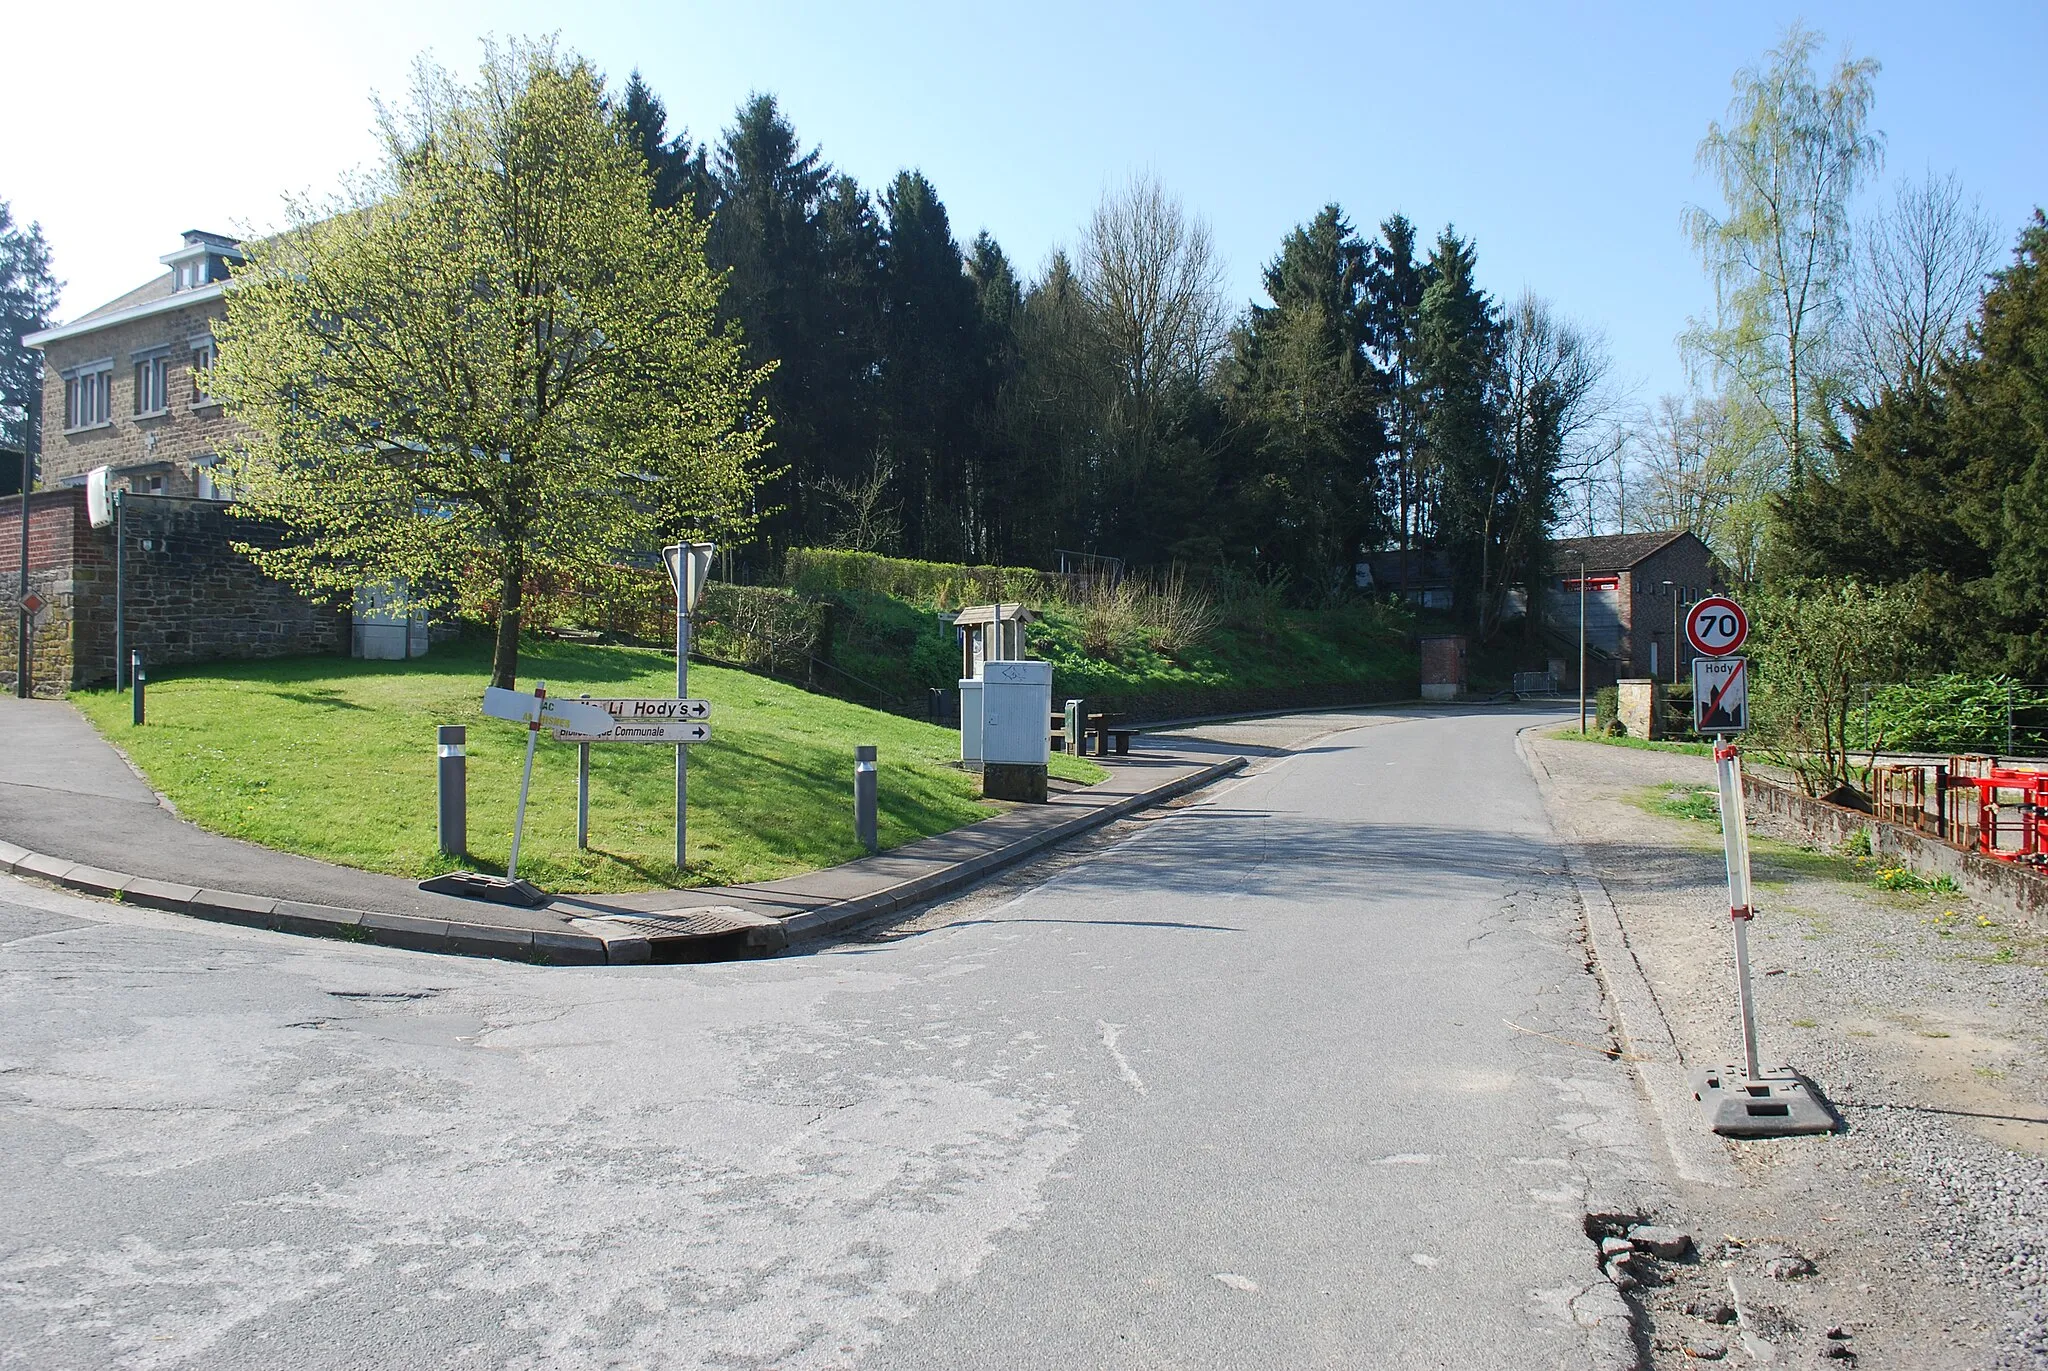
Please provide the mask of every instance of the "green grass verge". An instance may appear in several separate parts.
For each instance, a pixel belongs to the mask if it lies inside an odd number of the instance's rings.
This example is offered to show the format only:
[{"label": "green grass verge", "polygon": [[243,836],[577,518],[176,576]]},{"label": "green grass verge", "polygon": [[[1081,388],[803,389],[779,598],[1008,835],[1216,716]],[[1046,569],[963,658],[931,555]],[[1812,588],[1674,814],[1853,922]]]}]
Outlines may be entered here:
[{"label": "green grass verge", "polygon": [[[1754,877],[1760,886],[1797,876],[1846,881],[1871,885],[1888,892],[1910,895],[1954,895],[1960,892],[1955,879],[1945,874],[1929,878],[1889,859],[1870,856],[1866,839],[1860,850],[1854,846],[1835,852],[1827,852],[1752,834],[1749,843],[1756,866]],[[1718,788],[1674,781],[1634,792],[1630,800],[1647,812],[1711,828],[1717,836],[1721,832]]]},{"label": "green grass verge", "polygon": [[[330,656],[169,670],[148,682],[148,725],[132,728],[126,694],[79,692],[70,698],[193,821],[210,830],[302,855],[415,879],[460,866],[437,853],[435,726],[468,724],[469,835],[476,869],[503,871],[515,808],[526,732],[479,712],[490,662],[482,644],[454,644],[413,662],[362,662]],[[713,742],[691,749],[690,866],[681,873],[673,866],[673,749],[659,746],[594,745],[591,768],[591,850],[574,847],[577,748],[542,737],[536,758],[520,872],[549,890],[593,892],[772,879],[857,858],[851,815],[852,748],[870,742],[880,748],[879,829],[887,848],[987,817],[975,777],[957,767],[958,734],[740,672],[693,664],[691,693],[713,703]],[[544,679],[552,695],[672,696],[673,659],[645,649],[546,644],[522,653],[521,685]],[[1108,773],[1084,759],[1056,755],[1052,775],[1093,784]]]},{"label": "green grass verge", "polygon": [[1581,733],[1575,725],[1566,725],[1548,731],[1545,736],[1575,742],[1582,742],[1647,751],[1711,757],[1713,750],[1712,744],[1701,742],[1681,742],[1639,739],[1627,736],[1613,737],[1590,733]]}]

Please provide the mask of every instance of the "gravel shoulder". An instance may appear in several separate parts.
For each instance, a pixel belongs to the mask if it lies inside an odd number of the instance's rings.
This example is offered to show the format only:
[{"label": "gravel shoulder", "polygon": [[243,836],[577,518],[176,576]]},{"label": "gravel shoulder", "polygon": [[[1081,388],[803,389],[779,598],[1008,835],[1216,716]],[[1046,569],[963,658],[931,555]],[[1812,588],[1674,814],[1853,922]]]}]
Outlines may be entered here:
[{"label": "gravel shoulder", "polygon": [[[1846,1127],[1834,1136],[1742,1142],[1713,1138],[1686,1099],[1666,1115],[1678,1128],[1696,1124],[1722,1185],[1673,1178],[1679,1212],[1661,1217],[1696,1234],[1699,1259],[1663,1268],[1662,1280],[1638,1292],[1650,1366],[1689,1366],[1719,1351],[1730,1363],[1833,1364],[1910,1368],[2048,1367],[2048,1016],[2048,938],[1956,893],[1882,889],[1871,863],[1815,850],[1763,829],[1752,852],[1759,913],[1751,932],[1763,1056],[1806,1072],[1836,1105]],[[1557,828],[1580,845],[1617,908],[1625,934],[1688,1069],[1739,1058],[1739,1035],[1712,762],[1701,757],[1592,745],[1529,734],[1528,747],[1549,774],[1547,798]]]}]

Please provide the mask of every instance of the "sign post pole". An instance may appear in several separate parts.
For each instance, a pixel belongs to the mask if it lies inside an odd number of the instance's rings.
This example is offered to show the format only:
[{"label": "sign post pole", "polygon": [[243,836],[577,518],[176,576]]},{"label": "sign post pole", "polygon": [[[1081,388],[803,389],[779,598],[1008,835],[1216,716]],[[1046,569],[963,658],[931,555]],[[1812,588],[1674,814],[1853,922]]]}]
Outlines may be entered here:
[{"label": "sign post pole", "polygon": [[1714,737],[1739,1012],[1743,1045],[1743,1062],[1694,1071],[1692,1088],[1713,1132],[1732,1137],[1762,1137],[1829,1132],[1836,1126],[1832,1112],[1805,1078],[1785,1066],[1766,1073],[1761,1060],[1749,949],[1749,930],[1755,914],[1739,747],[1732,739],[1749,725],[1747,658],[1732,656],[1748,637],[1748,617],[1734,601],[1722,596],[1709,596],[1694,605],[1686,620],[1687,640],[1697,654],[1693,664],[1695,730]]},{"label": "sign post pole", "polygon": [[579,743],[577,815],[577,845],[579,850],[588,850],[589,793],[590,787],[590,743]]},{"label": "sign post pole", "polygon": [[[676,620],[676,699],[687,700],[687,663],[691,629],[691,615],[708,575],[715,544],[707,543],[681,543],[664,547],[663,553],[677,597]],[[675,765],[676,821],[674,863],[679,872],[685,868],[687,844],[688,747],[678,744]]]},{"label": "sign post pole", "polygon": [[1733,927],[1738,999],[1744,1043],[1746,1075],[1753,1080],[1763,1076],[1759,1053],[1748,944],[1748,929],[1752,916],[1749,850],[1746,835],[1746,813],[1741,781],[1739,749],[1723,734],[1717,736],[1714,756],[1717,762],[1731,922]]},{"label": "sign post pole", "polygon": [[[540,726],[540,712],[537,708],[528,724],[529,732],[525,755],[520,794],[515,819],[515,824],[507,870],[507,881],[516,881],[518,860],[530,788],[531,774]],[[538,702],[546,699],[545,682],[537,682],[533,697]]]}]

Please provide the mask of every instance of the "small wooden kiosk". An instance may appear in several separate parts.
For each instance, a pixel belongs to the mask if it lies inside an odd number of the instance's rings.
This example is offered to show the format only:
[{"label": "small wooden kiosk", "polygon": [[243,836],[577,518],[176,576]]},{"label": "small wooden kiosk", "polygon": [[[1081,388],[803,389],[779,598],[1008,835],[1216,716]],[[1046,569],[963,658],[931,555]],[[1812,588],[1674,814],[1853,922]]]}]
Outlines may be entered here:
[{"label": "small wooden kiosk", "polygon": [[1023,604],[999,604],[968,606],[958,612],[953,623],[959,632],[962,652],[962,680],[982,677],[984,664],[989,661],[1017,661],[1025,659],[1025,626],[1038,616]]}]

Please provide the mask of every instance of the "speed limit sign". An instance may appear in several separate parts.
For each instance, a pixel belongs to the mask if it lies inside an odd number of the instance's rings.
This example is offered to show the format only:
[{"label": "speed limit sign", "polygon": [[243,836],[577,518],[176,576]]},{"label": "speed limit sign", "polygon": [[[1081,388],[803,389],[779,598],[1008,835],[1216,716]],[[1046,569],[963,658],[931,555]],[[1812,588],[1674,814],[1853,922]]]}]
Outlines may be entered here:
[{"label": "speed limit sign", "polygon": [[1693,606],[1686,619],[1686,634],[1691,646],[1702,656],[1721,657],[1735,652],[1746,639],[1749,627],[1746,614],[1733,600],[1723,596],[1708,596]]}]

